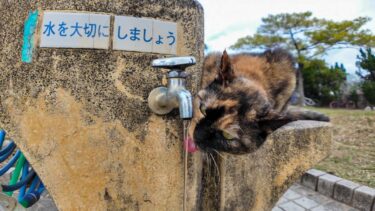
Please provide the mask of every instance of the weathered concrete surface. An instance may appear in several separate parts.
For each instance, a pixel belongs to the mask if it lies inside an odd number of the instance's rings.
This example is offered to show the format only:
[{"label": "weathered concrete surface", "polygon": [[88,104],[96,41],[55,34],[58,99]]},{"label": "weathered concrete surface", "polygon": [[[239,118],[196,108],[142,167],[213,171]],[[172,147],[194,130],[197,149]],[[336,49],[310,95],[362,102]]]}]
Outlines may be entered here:
[{"label": "weathered concrete surface", "polygon": [[[21,63],[21,49],[24,22],[30,10],[38,9],[40,13],[44,10],[55,10],[82,11],[153,18],[177,22],[180,40],[178,44],[178,55],[194,55],[197,59],[197,65],[186,70],[191,74],[188,86],[194,93],[199,83],[203,52],[203,9],[195,0],[165,0],[161,1],[145,0],[95,0],[85,1],[77,0],[67,1],[63,0],[19,1],[7,0],[0,3],[0,124],[16,142],[46,185],[60,210],[181,210],[183,202],[182,124],[176,112],[164,117],[159,117],[152,114],[148,108],[146,100],[149,92],[154,88],[161,85],[163,73],[150,67],[150,61],[163,55],[108,50],[74,49],[35,49],[32,64]],[[189,204],[191,211],[195,209],[200,179],[200,154],[196,153],[189,161]]]},{"label": "weathered concrete surface", "polygon": [[220,171],[219,179],[217,179],[217,171],[211,171],[214,175],[205,179],[209,180],[203,184],[216,183],[216,185],[210,185],[211,193],[217,193],[216,196],[213,194],[205,194],[205,201],[217,201],[214,203],[206,203],[203,208],[211,210],[252,210],[256,211],[265,210],[271,210],[282,195],[302,174],[329,154],[331,142],[331,129],[328,123],[312,121],[297,121],[284,126],[270,135],[268,139],[260,149],[254,153],[250,154],[237,156],[226,154],[217,157]]}]

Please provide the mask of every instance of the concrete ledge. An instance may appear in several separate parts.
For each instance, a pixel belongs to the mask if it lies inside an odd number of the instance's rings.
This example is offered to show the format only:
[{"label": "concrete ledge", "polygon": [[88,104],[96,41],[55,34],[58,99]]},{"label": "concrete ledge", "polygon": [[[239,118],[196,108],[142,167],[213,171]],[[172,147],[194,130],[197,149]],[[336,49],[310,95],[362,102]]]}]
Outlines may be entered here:
[{"label": "concrete ledge", "polygon": [[[349,205],[362,211],[375,211],[375,189],[355,183],[351,181],[343,179],[339,177],[314,169],[311,169],[302,176],[301,180],[301,184],[322,194]],[[315,184],[318,189],[315,189]]]},{"label": "concrete ledge", "polygon": [[[223,154],[217,157],[220,172],[212,170],[210,176],[205,176],[203,191],[203,200],[205,203],[202,208],[204,210],[271,210],[284,192],[296,181],[300,178],[302,174],[327,156],[330,150],[331,140],[331,129],[330,124],[322,122],[310,121],[297,121],[284,126],[269,136],[267,140],[260,149],[253,153],[242,155]],[[317,171],[313,171],[318,175],[322,175]],[[206,184],[213,184],[209,188]]]}]

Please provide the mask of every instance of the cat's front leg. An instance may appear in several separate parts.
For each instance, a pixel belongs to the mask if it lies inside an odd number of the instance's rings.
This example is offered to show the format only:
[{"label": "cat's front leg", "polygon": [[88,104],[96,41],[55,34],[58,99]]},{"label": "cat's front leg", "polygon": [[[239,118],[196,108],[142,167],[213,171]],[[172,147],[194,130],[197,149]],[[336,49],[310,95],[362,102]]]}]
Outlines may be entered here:
[{"label": "cat's front leg", "polygon": [[289,118],[296,120],[312,120],[328,122],[330,121],[330,118],[324,114],[318,112],[296,107],[289,107],[286,112],[286,116]]},{"label": "cat's front leg", "polygon": [[304,109],[300,108],[293,107],[289,107],[285,112],[281,113],[275,113],[271,111],[267,116],[259,120],[258,123],[260,129],[268,134],[271,133],[282,126],[290,122],[300,120],[308,120],[323,121],[328,122],[330,121],[329,117],[321,113]]}]

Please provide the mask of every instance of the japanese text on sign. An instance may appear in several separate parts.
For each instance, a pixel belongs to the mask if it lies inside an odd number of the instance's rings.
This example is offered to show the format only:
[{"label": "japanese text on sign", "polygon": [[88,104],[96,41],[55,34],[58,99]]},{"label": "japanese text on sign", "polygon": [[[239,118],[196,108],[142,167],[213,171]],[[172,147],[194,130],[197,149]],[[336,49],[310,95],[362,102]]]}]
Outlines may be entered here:
[{"label": "japanese text on sign", "polygon": [[146,18],[138,18],[126,16],[115,16],[114,24],[111,28],[110,22],[110,15],[82,13],[70,13],[46,11],[44,15],[41,32],[41,38],[40,47],[71,48],[87,48],[108,49],[111,35],[111,29],[113,30],[112,36],[113,46],[113,50],[120,50],[146,52],[169,54],[176,54],[177,40],[177,25],[176,23]]},{"label": "japanese text on sign", "polygon": [[168,22],[145,18],[139,18],[124,16],[115,16],[114,26],[113,41],[113,48],[116,50],[124,50],[133,51],[150,52],[170,54],[176,54],[177,38],[177,24],[172,22]]},{"label": "japanese text on sign", "polygon": [[45,12],[43,20],[41,33],[42,33],[40,47],[75,48],[89,48],[108,49],[109,45],[110,25],[110,15],[78,13],[71,13]]}]

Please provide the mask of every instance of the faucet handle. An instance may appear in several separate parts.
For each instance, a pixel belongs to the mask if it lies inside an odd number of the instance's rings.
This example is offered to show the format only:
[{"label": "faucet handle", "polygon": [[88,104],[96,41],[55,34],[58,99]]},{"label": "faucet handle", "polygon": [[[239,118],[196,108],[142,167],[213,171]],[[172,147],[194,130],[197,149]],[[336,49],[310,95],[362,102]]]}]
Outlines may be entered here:
[{"label": "faucet handle", "polygon": [[151,66],[157,68],[175,69],[176,70],[182,71],[187,67],[196,64],[196,59],[192,56],[186,56],[184,57],[173,57],[157,59],[153,60]]}]

